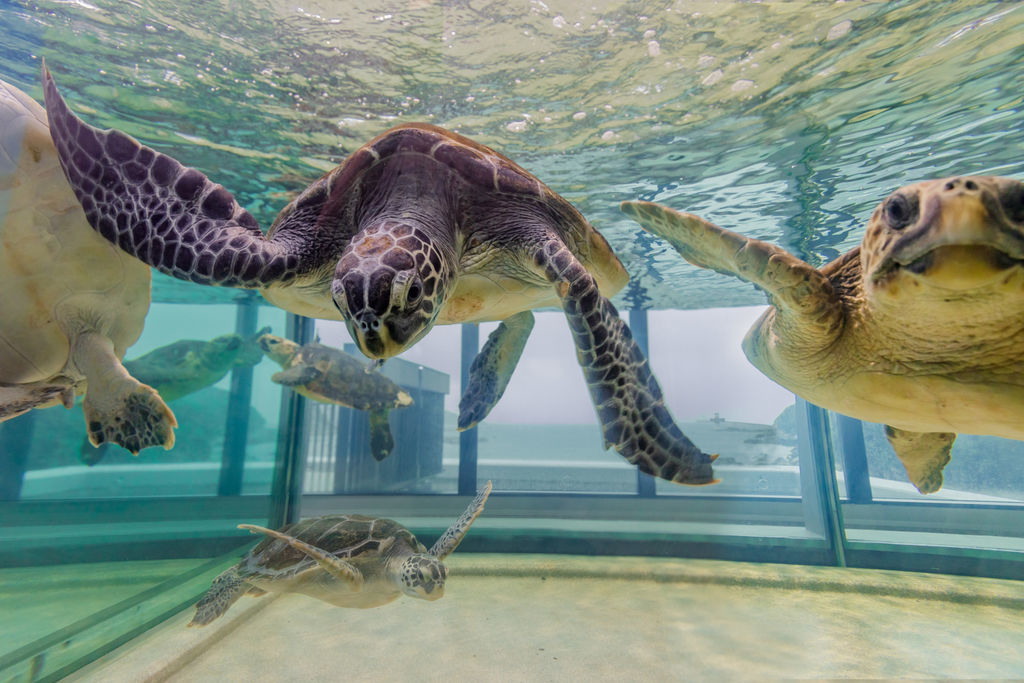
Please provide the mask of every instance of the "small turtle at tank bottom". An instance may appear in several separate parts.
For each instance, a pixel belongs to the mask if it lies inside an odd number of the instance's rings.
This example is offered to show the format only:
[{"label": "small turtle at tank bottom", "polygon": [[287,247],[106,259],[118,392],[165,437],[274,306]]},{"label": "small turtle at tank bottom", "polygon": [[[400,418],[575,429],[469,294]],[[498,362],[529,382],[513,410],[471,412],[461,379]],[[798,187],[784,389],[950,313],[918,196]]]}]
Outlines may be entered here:
[{"label": "small turtle at tank bottom", "polygon": [[264,334],[259,339],[259,345],[269,358],[280,364],[283,370],[272,375],[271,381],[291,388],[302,395],[315,401],[368,411],[371,453],[378,462],[389,456],[394,446],[388,418],[391,409],[411,406],[413,402],[411,395],[375,369],[368,369],[365,364],[341,350],[315,342],[301,346],[293,341],[270,334]]},{"label": "small turtle at tank bottom", "polygon": [[463,136],[429,124],[404,124],[380,134],[314,183],[281,211],[266,235],[225,188],[117,130],[100,131],[71,113],[44,65],[43,81],[53,138],[69,180],[92,226],[104,237],[165,274],[203,284],[257,289],[273,304],[299,315],[343,321],[362,352],[372,359],[388,358],[407,350],[435,325],[502,320],[473,363],[460,407],[459,429],[468,429],[484,418],[502,395],[533,327],[532,309],[558,305],[566,315],[607,448],[612,447],[642,471],[680,484],[713,484],[712,459],[683,434],[665,406],[663,395],[646,359],[608,298],[623,288],[629,276],[605,239],[572,205],[510,159]]},{"label": "small turtle at tank bottom", "polygon": [[125,350],[139,338],[150,303],[150,269],[103,239],[90,226],[61,169],[48,129],[46,113],[36,102],[16,88],[0,80],[0,292],[0,422],[14,418],[30,410],[62,404],[70,409],[77,394],[85,394],[82,406],[89,438],[95,446],[106,442],[117,443],[135,454],[149,446],[173,447],[176,418],[155,390],[134,378],[121,363]]},{"label": "small turtle at tank bottom", "polygon": [[[234,333],[219,336],[208,341],[192,340],[180,340],[153,350],[135,359],[124,361],[124,367],[133,377],[155,389],[165,401],[171,402],[218,383],[232,368],[252,366],[260,362],[265,356],[258,342],[259,337],[270,332],[269,326],[246,338]],[[86,438],[80,447],[79,458],[82,463],[92,467],[102,460],[111,444],[106,443],[95,446]]]},{"label": "small turtle at tank bottom", "polygon": [[957,432],[1024,440],[1024,182],[1002,177],[964,176],[925,181],[898,189],[874,210],[861,245],[818,269],[776,246],[717,227],[703,219],[648,202],[624,202],[621,209],[653,233],[669,241],[689,263],[749,280],[768,294],[771,305],[746,334],[742,348],[752,364],[771,379],[814,404],[863,420],[885,424],[887,437],[907,471],[909,479],[923,494],[939,491]]},{"label": "small turtle at tank bottom", "polygon": [[309,518],[275,531],[254,525],[238,526],[268,536],[245,555],[241,561],[215,578],[210,588],[196,605],[196,613],[188,626],[204,626],[223,614],[242,595],[260,596],[268,592],[287,592],[300,593],[340,607],[369,608],[389,603],[404,594],[431,601],[443,597],[448,571],[442,561],[454,551],[482,510],[493,486],[489,480],[454,524],[445,531],[429,550],[406,528],[393,520],[351,514]]}]

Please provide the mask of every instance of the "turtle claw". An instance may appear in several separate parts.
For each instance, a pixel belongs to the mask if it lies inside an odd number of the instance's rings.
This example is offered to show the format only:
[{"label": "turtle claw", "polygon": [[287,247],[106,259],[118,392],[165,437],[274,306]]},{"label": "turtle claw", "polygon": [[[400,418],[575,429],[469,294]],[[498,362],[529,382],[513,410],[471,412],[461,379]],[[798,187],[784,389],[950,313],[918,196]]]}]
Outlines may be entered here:
[{"label": "turtle claw", "polygon": [[368,416],[371,454],[378,463],[387,458],[391,453],[394,447],[394,440],[390,428],[388,417],[389,409],[374,409],[369,411]]}]

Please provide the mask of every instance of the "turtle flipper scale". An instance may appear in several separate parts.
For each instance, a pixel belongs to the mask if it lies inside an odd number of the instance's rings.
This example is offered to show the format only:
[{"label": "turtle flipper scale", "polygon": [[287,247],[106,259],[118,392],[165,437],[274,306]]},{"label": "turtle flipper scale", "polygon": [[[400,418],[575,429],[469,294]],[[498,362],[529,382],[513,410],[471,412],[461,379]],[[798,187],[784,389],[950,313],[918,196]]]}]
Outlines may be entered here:
[{"label": "turtle flipper scale", "polygon": [[474,498],[463,513],[438,539],[430,549],[428,553],[442,560],[452,553],[460,543],[477,517],[482,513],[486,501],[492,490],[492,481],[487,481]]},{"label": "turtle flipper scale", "polygon": [[394,442],[388,418],[390,408],[376,408],[368,410],[368,417],[370,437],[370,447],[372,455],[377,462],[382,461],[390,455],[394,447]]},{"label": "turtle flipper scale", "polygon": [[463,431],[471,428],[484,419],[502,396],[520,358],[534,325],[534,317],[531,311],[524,311],[506,319],[490,334],[486,343],[471,364],[468,383],[460,400],[457,430]]},{"label": "turtle flipper scale", "polygon": [[767,292],[775,306],[786,315],[800,316],[802,327],[815,326],[827,333],[836,330],[842,310],[831,282],[824,274],[780,247],[721,228],[695,215],[676,211],[655,203],[628,200],[620,205],[621,210],[636,221],[647,231],[666,240],[688,261],[696,266],[735,276],[752,283]]},{"label": "turtle flipper scale", "polygon": [[287,534],[256,525],[242,524],[238,528],[247,529],[254,533],[261,533],[285,542],[297,550],[306,554],[331,576],[349,586],[354,591],[361,589],[364,580],[361,572],[353,565],[323,550]]},{"label": "turtle flipper scale", "polygon": [[259,590],[238,576],[237,567],[231,567],[216,577],[208,590],[195,606],[197,611],[187,626],[192,627],[200,627],[208,624],[226,612],[234,602],[247,592]]},{"label": "turtle flipper scale", "polygon": [[650,370],[647,360],[633,339],[629,329],[612,304],[600,294],[597,282],[566,246],[556,240],[552,240],[535,252],[534,261],[557,290],[577,347],[577,358],[581,366],[602,427],[606,447],[611,446],[641,471],[674,482],[695,485],[715,483],[711,464],[715,457],[701,451],[678,428],[665,405],[661,389]]},{"label": "turtle flipper scale", "polygon": [[65,174],[92,227],[107,240],[165,274],[203,284],[257,288],[294,277],[299,260],[291,245],[266,239],[252,215],[240,207],[230,193],[195,169],[187,168],[169,156],[156,152],[117,130],[102,131],[82,121],[67,106],[44,63],[42,68],[44,92],[50,132]]},{"label": "turtle flipper scale", "polygon": [[907,471],[908,478],[922,494],[936,493],[941,488],[943,481],[943,469],[951,459],[951,449],[957,435],[953,433],[943,432],[916,432],[899,429],[885,425],[885,435]]}]

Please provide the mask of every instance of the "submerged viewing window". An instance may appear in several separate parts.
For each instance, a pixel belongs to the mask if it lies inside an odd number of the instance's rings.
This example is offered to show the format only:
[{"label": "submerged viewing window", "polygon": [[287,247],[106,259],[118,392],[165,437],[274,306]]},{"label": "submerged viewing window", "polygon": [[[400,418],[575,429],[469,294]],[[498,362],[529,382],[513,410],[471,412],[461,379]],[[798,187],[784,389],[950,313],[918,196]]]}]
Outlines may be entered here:
[{"label": "submerged viewing window", "polygon": [[350,3],[37,1],[0,6],[0,501],[0,680],[335,680],[405,680],[441,669],[454,680],[842,678],[1019,676],[1024,602],[1024,168],[1021,157],[1024,10],[1012,3],[606,3],[601,6],[432,1],[369,8]]}]

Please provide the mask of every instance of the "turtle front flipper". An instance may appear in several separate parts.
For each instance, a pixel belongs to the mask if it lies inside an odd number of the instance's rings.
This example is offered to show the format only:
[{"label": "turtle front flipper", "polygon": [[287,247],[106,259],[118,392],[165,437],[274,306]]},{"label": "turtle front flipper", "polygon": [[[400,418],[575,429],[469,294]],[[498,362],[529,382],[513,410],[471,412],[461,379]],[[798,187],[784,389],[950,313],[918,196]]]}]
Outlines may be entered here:
[{"label": "turtle front flipper", "polygon": [[352,591],[357,591],[362,587],[364,579],[359,569],[347,562],[318,548],[287,534],[256,525],[242,524],[237,528],[247,529],[254,533],[261,533],[285,542],[295,549],[306,554],[331,576],[349,586]]},{"label": "turtle front flipper", "polygon": [[240,207],[228,190],[208,180],[204,174],[148,147],[117,130],[102,131],[83,122],[67,106],[44,63],[43,86],[51,136],[57,150],[61,166],[92,227],[107,240],[165,274],[203,284],[251,288],[263,287],[296,276],[300,245],[284,239],[267,240],[252,215]]},{"label": "turtle front flipper", "polygon": [[74,387],[68,384],[54,384],[41,382],[29,384],[7,385],[0,384],[0,422],[17,417],[35,408],[47,406],[58,400],[69,409],[74,403]]},{"label": "turtle front flipper", "polygon": [[111,339],[96,333],[84,333],[73,338],[71,356],[73,362],[86,378],[86,395],[82,405],[90,441],[95,446],[108,442],[116,443],[137,455],[144,447],[161,446],[169,450],[174,444],[174,428],[178,426],[174,414],[154,389],[140,382],[130,375],[115,354]]},{"label": "turtle front flipper", "polygon": [[465,536],[470,527],[483,510],[487,499],[492,491],[492,481],[487,481],[460,517],[441,535],[428,552],[442,561],[455,550]]},{"label": "turtle front flipper", "polygon": [[370,437],[370,447],[372,455],[377,462],[382,461],[390,455],[394,447],[394,441],[391,431],[388,417],[391,408],[373,408],[368,411],[368,417]]},{"label": "turtle front flipper", "polygon": [[470,366],[468,387],[463,387],[457,427],[459,431],[470,429],[486,417],[502,396],[521,356],[534,325],[534,317],[531,311],[527,310],[505,319],[489,336],[487,341]]},{"label": "turtle front flipper", "polygon": [[814,345],[823,347],[840,332],[842,319],[842,307],[838,305],[837,296],[829,279],[815,268],[781,248],[719,227],[693,214],[681,213],[652,202],[628,201],[620,205],[621,210],[636,221],[646,230],[666,240],[689,262],[696,266],[735,276],[752,283],[766,292],[782,316],[799,316],[798,334],[812,341]]},{"label": "turtle front flipper", "polygon": [[606,448],[610,446],[643,472],[674,482],[695,485],[715,483],[711,464],[715,457],[701,451],[681,431],[665,406],[661,390],[649,367],[649,363],[633,339],[629,329],[612,304],[600,294],[596,280],[561,242],[553,240],[535,252],[534,260],[557,290],[577,347],[577,358],[582,368],[602,429]]},{"label": "turtle front flipper", "polygon": [[931,432],[915,432],[899,429],[886,425],[885,432],[887,438],[906,470],[910,481],[923,494],[935,493],[941,488],[943,481],[942,471],[951,459],[951,449],[957,435],[953,433]]},{"label": "turtle front flipper", "polygon": [[270,379],[276,383],[289,387],[302,386],[321,378],[324,372],[312,365],[308,365],[298,364],[273,374]]},{"label": "turtle front flipper", "polygon": [[195,606],[197,612],[187,626],[192,627],[205,626],[226,612],[242,595],[257,589],[238,575],[237,567],[231,567],[216,577],[207,591]]}]

